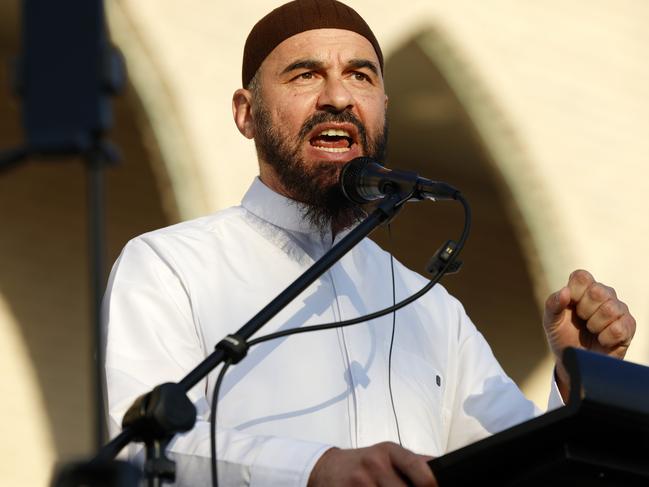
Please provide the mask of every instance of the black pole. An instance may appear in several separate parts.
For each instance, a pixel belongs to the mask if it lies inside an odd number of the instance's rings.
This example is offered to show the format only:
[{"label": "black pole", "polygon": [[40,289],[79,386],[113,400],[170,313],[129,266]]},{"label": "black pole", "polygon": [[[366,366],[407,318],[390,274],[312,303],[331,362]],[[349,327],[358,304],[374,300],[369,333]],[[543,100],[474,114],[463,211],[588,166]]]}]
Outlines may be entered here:
[{"label": "black pole", "polygon": [[104,443],[106,438],[103,379],[104,352],[102,344],[101,305],[104,286],[105,250],[105,221],[103,172],[106,156],[98,146],[86,154],[87,172],[88,229],[90,285],[91,299],[91,322],[92,326],[94,387],[95,419],[94,437],[97,451],[99,451]]},{"label": "black pole", "polygon": [[21,147],[1,152],[0,155],[0,173],[5,170],[9,170],[21,163],[25,159],[29,156],[29,149],[25,147]]},{"label": "black pole", "polygon": [[[164,384],[139,397],[126,413],[123,422],[123,431],[101,449],[93,461],[102,463],[111,460],[131,441],[142,441],[149,445],[162,439],[170,440],[175,434],[192,429],[195,419],[195,409],[185,394],[226,359],[233,357],[232,343],[236,342],[235,349],[240,345],[247,349],[245,342],[264,325],[378,226],[394,217],[411,195],[394,193],[384,198],[376,210],[352,230],[316,262],[234,334],[228,336],[216,345],[216,349],[189,373],[177,384]],[[148,447],[147,452],[161,453],[161,457],[156,459],[146,458],[150,465],[167,465],[164,453]],[[159,411],[175,410],[172,426],[169,417],[164,417]],[[145,467],[150,482],[159,475]],[[186,410],[186,414],[180,414],[179,403],[184,403]],[[243,355],[239,354],[238,360],[245,354],[245,349]]]},{"label": "black pole", "polygon": [[[106,438],[103,377],[104,349],[102,345],[101,304],[105,273],[104,196],[103,167],[117,160],[115,150],[101,139],[112,124],[112,113],[108,97],[121,92],[126,82],[125,63],[120,53],[110,42],[106,26],[103,0],[68,0],[64,6],[48,0],[23,0],[21,4],[22,38],[22,52],[14,72],[16,94],[23,98],[22,111],[26,140],[25,146],[0,154],[0,171],[11,169],[28,156],[36,154],[46,157],[81,155],[87,165],[87,221],[90,303],[90,321],[94,353],[90,355],[93,359],[94,441],[99,452]],[[117,462],[102,464],[87,462],[63,467],[54,485],[77,487],[83,485],[137,485],[139,476],[137,469],[129,464]]]}]

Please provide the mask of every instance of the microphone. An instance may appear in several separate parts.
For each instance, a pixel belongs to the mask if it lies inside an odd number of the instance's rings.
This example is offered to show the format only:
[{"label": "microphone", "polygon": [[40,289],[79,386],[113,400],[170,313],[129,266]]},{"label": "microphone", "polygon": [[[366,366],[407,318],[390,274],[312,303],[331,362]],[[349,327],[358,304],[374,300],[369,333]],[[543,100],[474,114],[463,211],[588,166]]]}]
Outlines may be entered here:
[{"label": "microphone", "polygon": [[393,169],[388,169],[370,157],[358,157],[348,162],[343,168],[340,175],[340,182],[342,191],[349,200],[358,204],[364,204],[371,201],[382,198],[389,194],[398,193],[405,194],[412,193],[408,201],[433,200],[444,200],[457,199],[460,191],[448,184],[419,177],[415,172]]}]

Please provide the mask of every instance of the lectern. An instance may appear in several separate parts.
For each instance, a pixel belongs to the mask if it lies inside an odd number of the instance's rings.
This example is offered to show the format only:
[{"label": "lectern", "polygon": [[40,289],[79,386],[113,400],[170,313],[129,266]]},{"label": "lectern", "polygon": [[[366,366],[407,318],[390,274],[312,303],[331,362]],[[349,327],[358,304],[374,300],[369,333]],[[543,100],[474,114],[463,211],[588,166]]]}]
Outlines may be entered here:
[{"label": "lectern", "polygon": [[440,487],[491,485],[502,487],[624,487],[649,486],[649,368],[598,354],[574,349],[567,349],[563,358],[571,378],[571,390],[568,405],[430,461]]}]

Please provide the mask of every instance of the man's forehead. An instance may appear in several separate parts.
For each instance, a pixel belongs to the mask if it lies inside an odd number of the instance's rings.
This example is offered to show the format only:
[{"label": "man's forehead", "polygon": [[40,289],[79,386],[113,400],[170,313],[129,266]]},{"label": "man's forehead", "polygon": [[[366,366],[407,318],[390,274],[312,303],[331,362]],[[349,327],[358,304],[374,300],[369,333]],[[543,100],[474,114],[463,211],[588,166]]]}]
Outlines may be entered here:
[{"label": "man's forehead", "polygon": [[326,28],[328,29],[315,29],[299,33],[286,39],[273,49],[261,65],[272,66],[272,71],[282,71],[295,62],[312,61],[327,63],[333,61],[347,63],[361,60],[370,62],[379,70],[379,59],[371,43],[364,37],[356,33],[348,30]]}]

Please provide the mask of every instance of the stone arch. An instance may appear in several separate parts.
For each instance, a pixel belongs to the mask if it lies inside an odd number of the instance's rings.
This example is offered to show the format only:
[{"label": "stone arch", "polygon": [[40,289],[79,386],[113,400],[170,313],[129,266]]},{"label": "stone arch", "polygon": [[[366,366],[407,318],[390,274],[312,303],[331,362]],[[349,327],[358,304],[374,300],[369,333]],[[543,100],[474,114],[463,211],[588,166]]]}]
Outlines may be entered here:
[{"label": "stone arch", "polygon": [[165,73],[159,68],[158,57],[162,55],[158,50],[149,48],[150,39],[131,13],[119,2],[107,2],[106,13],[110,27],[111,38],[119,47],[127,62],[129,79],[137,96],[139,107],[139,123],[145,129],[143,133],[145,143],[155,159],[154,168],[166,211],[178,221],[202,215],[209,211],[208,201],[188,131],[183,120],[181,105],[167,84]]},{"label": "stone arch", "polygon": [[[13,366],[3,381],[3,388],[30,399],[30,404],[17,408],[2,404],[0,415],[19,431],[14,435],[5,427],[0,452],[8,461],[3,464],[2,477],[11,485],[33,485],[46,483],[54,461],[65,461],[90,454],[93,450],[94,418],[92,359],[90,328],[86,198],[86,175],[83,162],[77,158],[32,160],[0,174],[0,338],[10,354],[2,359]],[[192,209],[180,203],[165,151],[160,148],[154,122],[141,93],[144,87],[130,85],[125,94],[113,100],[114,128],[107,137],[120,149],[122,162],[106,171],[106,190],[107,271],[127,240],[138,234],[173,223]],[[20,100],[11,96],[10,72],[4,68],[0,72],[0,150],[21,145],[24,137],[20,125]],[[19,1],[15,0],[0,5],[0,59],[3,65],[19,53]],[[27,423],[36,431],[27,435],[21,432]]]},{"label": "stone arch", "polygon": [[[491,98],[480,79],[461,58],[461,53],[448,44],[448,37],[434,27],[419,31],[391,52],[386,61],[386,89],[390,98],[388,116],[390,135],[387,164],[414,170],[428,177],[447,181],[461,189],[470,200],[474,211],[473,231],[463,255],[464,268],[458,276],[448,276],[443,283],[454,294],[460,298],[506,370],[538,403],[544,401],[545,392],[534,391],[539,370],[547,371],[548,354],[540,322],[540,303],[548,288],[548,277],[538,250],[552,235],[538,236],[542,226],[529,199],[529,187],[537,187],[533,200],[544,199],[539,178],[535,180],[532,166],[498,102]],[[456,238],[461,228],[462,213],[460,207],[437,202],[434,208],[429,205],[410,205],[393,224],[392,239],[380,234],[375,238],[385,245],[392,246],[396,255],[412,268],[423,272],[427,260],[447,238]]]}]

